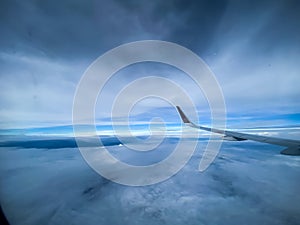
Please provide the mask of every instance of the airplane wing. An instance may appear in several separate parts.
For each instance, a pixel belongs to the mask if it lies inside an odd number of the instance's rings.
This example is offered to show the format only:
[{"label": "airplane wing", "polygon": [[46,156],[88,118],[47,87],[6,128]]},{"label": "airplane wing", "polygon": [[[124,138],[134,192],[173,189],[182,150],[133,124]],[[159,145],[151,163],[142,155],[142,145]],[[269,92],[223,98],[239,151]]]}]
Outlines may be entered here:
[{"label": "airplane wing", "polygon": [[252,134],[248,134],[232,131],[227,130],[223,130],[197,125],[190,121],[179,106],[176,106],[177,109],[183,122],[187,125],[195,128],[224,135],[224,139],[227,140],[237,141],[250,140],[277,145],[286,147],[285,149],[281,151],[281,154],[287,155],[300,156],[300,141],[298,140],[294,140],[279,138],[263,136]]}]

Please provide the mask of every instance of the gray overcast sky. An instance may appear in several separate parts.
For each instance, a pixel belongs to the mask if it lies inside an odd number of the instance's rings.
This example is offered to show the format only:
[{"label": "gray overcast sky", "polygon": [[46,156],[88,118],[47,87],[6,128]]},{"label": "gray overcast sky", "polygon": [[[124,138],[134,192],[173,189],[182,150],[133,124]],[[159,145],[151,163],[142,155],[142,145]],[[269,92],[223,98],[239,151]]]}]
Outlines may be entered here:
[{"label": "gray overcast sky", "polygon": [[[70,123],[73,98],[79,79],[90,63],[103,53],[123,43],[147,39],[156,39],[174,42],[189,48],[205,60],[215,74],[223,90],[228,112],[238,114],[254,113],[261,114],[286,114],[299,113],[300,105],[299,101],[300,91],[299,87],[300,39],[300,1],[140,1],[135,0],[125,1],[118,0],[110,1],[90,1],[68,0],[59,1],[39,0],[20,1],[2,0],[0,8],[0,91],[0,118],[2,127],[15,127]],[[127,73],[119,76],[117,85],[112,82],[105,95],[114,95],[115,86],[121,86],[132,80]],[[178,83],[183,82],[184,78],[177,73],[171,74],[164,75]],[[104,111],[98,115],[104,117],[108,116],[108,111]],[[201,99],[195,99],[199,101],[199,108],[204,105]],[[137,67],[138,76],[145,76]],[[154,68],[149,74],[157,72]],[[192,89],[195,96],[199,93]]]}]

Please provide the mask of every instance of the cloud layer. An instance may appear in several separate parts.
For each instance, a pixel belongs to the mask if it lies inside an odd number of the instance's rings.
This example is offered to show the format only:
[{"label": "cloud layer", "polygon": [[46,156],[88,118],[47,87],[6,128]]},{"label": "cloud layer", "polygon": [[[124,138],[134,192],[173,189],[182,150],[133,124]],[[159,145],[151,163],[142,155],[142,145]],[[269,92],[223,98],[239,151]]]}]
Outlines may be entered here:
[{"label": "cloud layer", "polygon": [[[45,149],[1,148],[0,179],[0,196],[3,209],[12,225],[19,224],[77,224],[206,224],[299,224],[300,199],[298,194],[299,180],[299,158],[279,155],[280,147],[251,142],[225,142],[217,159],[204,173],[200,173],[197,168],[206,142],[202,140],[199,144],[196,153],[185,167],[178,173],[165,182],[145,187],[130,187],[116,184],[104,179],[95,173],[85,162],[76,148]],[[158,150],[153,152],[151,157],[127,155],[131,162],[136,161],[146,164],[157,159],[161,160],[161,153],[170,151],[174,143],[168,139]],[[124,146],[111,146],[110,150],[116,156],[122,154]]]}]

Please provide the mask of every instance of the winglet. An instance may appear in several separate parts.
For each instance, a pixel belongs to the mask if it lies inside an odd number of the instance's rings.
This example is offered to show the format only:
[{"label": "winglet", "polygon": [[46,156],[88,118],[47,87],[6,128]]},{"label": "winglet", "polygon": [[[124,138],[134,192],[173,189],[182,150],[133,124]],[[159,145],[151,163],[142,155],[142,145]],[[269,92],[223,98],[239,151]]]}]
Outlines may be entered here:
[{"label": "winglet", "polygon": [[176,106],[177,110],[179,113],[181,118],[184,123],[188,123],[191,124],[191,122],[184,113],[179,106]]}]

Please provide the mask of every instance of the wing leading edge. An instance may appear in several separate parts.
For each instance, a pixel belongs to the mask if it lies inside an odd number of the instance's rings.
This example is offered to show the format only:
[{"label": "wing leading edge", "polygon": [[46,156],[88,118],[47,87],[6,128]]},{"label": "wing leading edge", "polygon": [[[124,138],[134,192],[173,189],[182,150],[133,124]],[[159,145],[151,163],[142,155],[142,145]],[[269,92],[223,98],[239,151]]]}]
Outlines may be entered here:
[{"label": "wing leading edge", "polygon": [[199,129],[223,135],[225,140],[241,141],[246,140],[251,140],[259,142],[267,143],[286,147],[285,149],[281,151],[281,154],[287,155],[300,156],[300,141],[298,140],[294,140],[279,138],[263,136],[252,134],[248,134],[237,132],[227,130],[223,130],[197,125],[190,121],[179,106],[176,106],[182,120],[186,125]]}]

